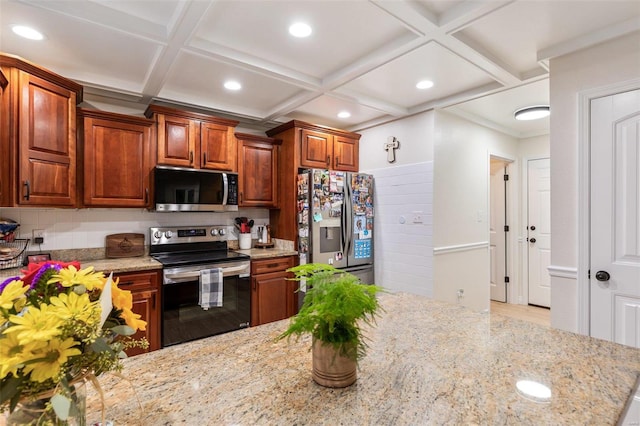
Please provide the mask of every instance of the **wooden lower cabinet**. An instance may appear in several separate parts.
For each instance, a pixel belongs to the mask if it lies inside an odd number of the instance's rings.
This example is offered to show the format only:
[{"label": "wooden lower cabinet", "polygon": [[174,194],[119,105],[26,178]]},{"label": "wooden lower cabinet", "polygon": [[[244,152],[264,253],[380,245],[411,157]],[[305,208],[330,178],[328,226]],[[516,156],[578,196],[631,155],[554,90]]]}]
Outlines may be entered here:
[{"label": "wooden lower cabinet", "polygon": [[294,256],[281,257],[257,260],[251,260],[251,276],[252,284],[251,307],[251,326],[255,326],[291,317],[297,312],[297,281],[287,280],[294,275],[285,270],[295,265],[296,260]]},{"label": "wooden lower cabinet", "polygon": [[137,339],[146,338],[149,343],[149,348],[145,350],[138,348],[133,348],[126,351],[129,356],[131,356],[160,349],[161,345],[161,321],[160,314],[161,310],[160,291],[160,283],[161,281],[160,272],[156,271],[140,271],[114,274],[114,278],[119,278],[119,288],[131,291],[133,299],[133,312],[141,315],[141,319],[147,322],[146,330],[137,332],[133,337]]}]

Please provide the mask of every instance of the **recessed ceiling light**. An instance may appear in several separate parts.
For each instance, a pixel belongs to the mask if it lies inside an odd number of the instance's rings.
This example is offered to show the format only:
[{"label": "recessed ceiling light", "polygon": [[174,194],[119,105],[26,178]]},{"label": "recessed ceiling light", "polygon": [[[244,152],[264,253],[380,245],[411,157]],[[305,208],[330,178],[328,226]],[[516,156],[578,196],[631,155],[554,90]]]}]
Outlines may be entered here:
[{"label": "recessed ceiling light", "polygon": [[417,83],[416,86],[419,89],[427,89],[433,87],[434,83],[432,81],[428,80],[422,80]]},{"label": "recessed ceiling light", "polygon": [[519,109],[514,114],[516,120],[526,121],[527,120],[534,120],[546,117],[550,115],[550,107],[547,105],[540,105],[536,106],[532,106]]},{"label": "recessed ceiling light", "polygon": [[230,80],[231,81],[227,81],[224,83],[224,87],[229,90],[236,91],[241,89],[243,87],[242,86],[239,82]]},{"label": "recessed ceiling light", "polygon": [[312,33],[312,29],[311,28],[308,24],[300,22],[292,24],[289,28],[289,33],[295,37],[302,38],[307,37]]},{"label": "recessed ceiling light", "polygon": [[26,26],[18,25],[13,25],[12,29],[14,33],[22,37],[32,40],[44,40],[44,35],[38,31],[32,28]]},{"label": "recessed ceiling light", "polygon": [[347,111],[340,111],[337,116],[340,118],[348,118],[352,115]]}]

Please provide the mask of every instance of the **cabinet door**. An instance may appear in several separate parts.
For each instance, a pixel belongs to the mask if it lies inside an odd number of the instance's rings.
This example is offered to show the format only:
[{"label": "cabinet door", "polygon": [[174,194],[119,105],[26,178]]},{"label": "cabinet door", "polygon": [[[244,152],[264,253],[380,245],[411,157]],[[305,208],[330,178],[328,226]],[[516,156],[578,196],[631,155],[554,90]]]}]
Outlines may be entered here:
[{"label": "cabinet door", "polygon": [[277,207],[277,147],[271,144],[252,141],[247,141],[239,140],[238,158],[239,180],[239,188],[240,194],[239,205],[242,207]]},{"label": "cabinet door", "polygon": [[178,117],[162,114],[158,114],[157,118],[158,128],[158,164],[170,165],[184,167],[194,167],[194,162],[199,156],[199,146],[196,145],[196,140],[198,133],[198,122],[186,118]]},{"label": "cabinet door", "polygon": [[85,206],[146,207],[149,203],[150,172],[154,164],[151,157],[151,125],[141,125],[94,118],[84,118],[84,202]]},{"label": "cabinet door", "polygon": [[235,138],[230,127],[223,125],[203,121],[200,126],[201,168],[209,169],[235,171],[236,169],[236,149]]},{"label": "cabinet door", "polygon": [[252,278],[253,281],[251,326],[259,325],[287,318],[289,313],[288,305],[289,291],[290,286],[287,278],[289,274],[284,271],[258,275]]},{"label": "cabinet door", "polygon": [[345,171],[358,172],[359,164],[359,142],[358,140],[337,136],[334,137],[333,154],[333,169],[338,170]]},{"label": "cabinet door", "polygon": [[126,351],[129,356],[141,353],[160,349],[161,344],[160,329],[160,321],[159,276],[158,272],[134,272],[132,273],[126,273],[116,274],[120,279],[119,286],[121,289],[131,291],[133,300],[133,312],[141,315],[141,319],[147,322],[146,330],[137,332],[133,337],[137,339],[144,337],[149,341],[149,347],[146,351],[139,348],[133,348]]},{"label": "cabinet door", "polygon": [[19,81],[20,92],[19,97],[19,171],[21,191],[18,201],[21,205],[61,206],[71,207],[76,205],[76,93],[24,72],[20,70]]},{"label": "cabinet door", "polygon": [[[0,67],[0,158],[4,159],[0,165],[0,206],[11,206],[11,202],[12,186],[13,188],[12,180],[15,180],[14,172],[15,168],[14,164],[14,160],[11,155],[10,144],[10,130],[11,126],[10,117],[10,110],[8,80],[8,75],[4,75],[4,70]],[[10,72],[7,69],[7,74]]]},{"label": "cabinet door", "polygon": [[301,154],[300,163],[302,167],[327,169],[331,167],[331,159],[333,155],[333,136],[328,134],[302,129],[301,132]]}]

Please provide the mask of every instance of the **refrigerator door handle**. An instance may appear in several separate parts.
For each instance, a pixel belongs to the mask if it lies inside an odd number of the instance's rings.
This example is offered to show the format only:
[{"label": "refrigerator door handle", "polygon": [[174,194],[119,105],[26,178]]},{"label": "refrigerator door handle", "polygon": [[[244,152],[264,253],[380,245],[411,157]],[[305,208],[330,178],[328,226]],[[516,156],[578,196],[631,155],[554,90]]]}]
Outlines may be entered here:
[{"label": "refrigerator door handle", "polygon": [[346,197],[346,193],[344,199],[344,200],[342,208],[341,219],[341,233],[342,241],[341,239],[343,256],[347,257],[346,246],[346,240],[347,236],[346,229],[347,222],[346,218],[347,212]]},{"label": "refrigerator door handle", "polygon": [[345,242],[345,246],[344,255],[348,258],[353,237],[351,228],[353,217],[347,217],[347,215],[353,216],[353,209],[351,195],[351,179],[350,174],[347,173],[345,176],[346,180],[345,185],[346,194],[345,192],[343,211],[345,219],[344,227],[344,231],[346,235]]}]

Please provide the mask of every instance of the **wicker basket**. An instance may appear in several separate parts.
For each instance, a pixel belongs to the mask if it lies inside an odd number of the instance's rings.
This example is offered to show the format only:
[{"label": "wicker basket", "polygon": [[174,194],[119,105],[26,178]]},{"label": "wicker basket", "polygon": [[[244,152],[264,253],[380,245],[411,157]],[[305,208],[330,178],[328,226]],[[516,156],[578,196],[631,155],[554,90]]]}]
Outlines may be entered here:
[{"label": "wicker basket", "polygon": [[27,248],[29,244],[30,239],[16,239],[10,242],[5,240],[0,240],[0,270],[14,268],[23,266],[23,263],[27,252]]}]

